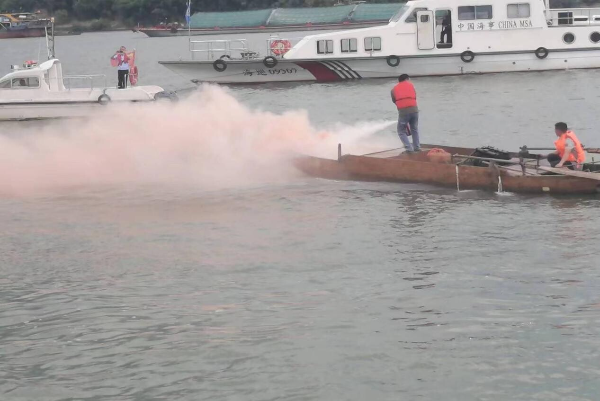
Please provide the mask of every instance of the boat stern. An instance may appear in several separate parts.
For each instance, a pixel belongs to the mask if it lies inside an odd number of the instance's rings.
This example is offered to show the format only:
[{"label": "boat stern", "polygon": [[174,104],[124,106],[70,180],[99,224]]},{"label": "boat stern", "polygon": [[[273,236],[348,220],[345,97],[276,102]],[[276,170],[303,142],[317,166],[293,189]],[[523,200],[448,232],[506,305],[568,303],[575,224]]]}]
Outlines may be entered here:
[{"label": "boat stern", "polygon": [[302,155],[297,157],[293,160],[293,164],[298,170],[311,177],[335,180],[347,180],[351,178],[341,161],[334,160]]}]

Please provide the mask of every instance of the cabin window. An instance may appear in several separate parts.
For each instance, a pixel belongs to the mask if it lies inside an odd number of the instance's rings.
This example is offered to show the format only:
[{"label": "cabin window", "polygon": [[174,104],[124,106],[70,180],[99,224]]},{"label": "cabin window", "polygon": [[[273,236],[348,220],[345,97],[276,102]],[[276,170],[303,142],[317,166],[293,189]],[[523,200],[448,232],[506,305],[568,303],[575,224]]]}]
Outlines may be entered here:
[{"label": "cabin window", "polygon": [[400,20],[409,9],[411,7],[404,5],[400,8],[400,10],[389,20],[392,22],[396,22]]},{"label": "cabin window", "polygon": [[344,53],[353,52],[357,52],[357,39],[353,38],[351,39],[341,39],[341,52]]},{"label": "cabin window", "polygon": [[364,43],[365,51],[371,52],[376,51],[381,51],[381,38],[379,37],[368,37],[364,39]]},{"label": "cabin window", "polygon": [[518,3],[516,4],[507,4],[507,18],[530,18],[530,3]]},{"label": "cabin window", "polygon": [[558,12],[558,25],[572,25],[573,23],[573,13],[571,12]]},{"label": "cabin window", "polygon": [[575,41],[575,37],[574,34],[570,33],[565,33],[563,36],[563,41],[567,44],[571,44]]},{"label": "cabin window", "polygon": [[418,7],[414,9],[413,13],[406,18],[405,22],[409,23],[413,23],[417,21],[417,13],[420,11],[426,11],[429,9],[421,7]]},{"label": "cabin window", "polygon": [[493,15],[492,10],[492,5],[486,5],[484,6],[464,6],[458,7],[458,20],[471,20],[492,19]]},{"label": "cabin window", "polygon": [[6,80],[1,82],[0,83],[0,89],[4,89],[11,88],[11,82],[10,80]]},{"label": "cabin window", "polygon": [[318,41],[317,42],[317,53],[320,54],[329,54],[333,53],[333,40],[320,40]]},{"label": "cabin window", "polygon": [[39,88],[40,84],[39,83],[39,78],[35,77],[25,77],[23,78],[17,78],[12,80],[12,87],[13,89],[34,88]]}]

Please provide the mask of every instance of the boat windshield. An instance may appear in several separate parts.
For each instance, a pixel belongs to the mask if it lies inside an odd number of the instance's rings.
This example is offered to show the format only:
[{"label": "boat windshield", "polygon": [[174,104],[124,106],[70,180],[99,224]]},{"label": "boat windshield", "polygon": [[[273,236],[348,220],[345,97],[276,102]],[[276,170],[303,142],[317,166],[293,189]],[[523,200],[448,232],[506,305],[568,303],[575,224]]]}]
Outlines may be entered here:
[{"label": "boat windshield", "polygon": [[410,8],[410,6],[404,5],[398,11],[390,20],[390,22],[396,22],[400,20],[406,13]]}]

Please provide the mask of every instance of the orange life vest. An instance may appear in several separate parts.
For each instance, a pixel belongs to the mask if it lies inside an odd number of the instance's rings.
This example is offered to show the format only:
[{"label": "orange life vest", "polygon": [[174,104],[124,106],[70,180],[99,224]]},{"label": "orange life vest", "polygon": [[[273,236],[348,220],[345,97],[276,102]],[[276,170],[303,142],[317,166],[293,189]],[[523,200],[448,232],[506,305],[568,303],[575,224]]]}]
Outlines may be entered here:
[{"label": "orange life vest", "polygon": [[554,143],[559,156],[562,158],[565,152],[567,140],[570,139],[576,145],[574,147],[566,161],[581,163],[585,162],[585,155],[583,147],[578,139],[572,131],[568,131],[560,136]]},{"label": "orange life vest", "polygon": [[416,93],[415,89],[412,83],[408,81],[404,81],[399,83],[393,88],[393,92],[396,105],[398,109],[402,109],[410,107],[417,107]]}]

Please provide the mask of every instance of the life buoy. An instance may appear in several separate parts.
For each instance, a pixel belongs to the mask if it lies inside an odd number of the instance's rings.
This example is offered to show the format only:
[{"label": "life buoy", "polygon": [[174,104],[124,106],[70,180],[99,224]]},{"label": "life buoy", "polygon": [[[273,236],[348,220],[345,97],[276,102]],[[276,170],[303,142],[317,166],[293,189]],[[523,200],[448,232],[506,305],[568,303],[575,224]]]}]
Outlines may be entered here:
[{"label": "life buoy", "polygon": [[107,105],[109,102],[110,104],[111,99],[108,95],[104,94],[103,94],[98,97],[98,103],[102,105]]},{"label": "life buoy", "polygon": [[227,63],[222,59],[218,59],[213,62],[213,67],[216,71],[221,72],[225,71],[227,68]]},{"label": "life buoy", "polygon": [[394,55],[391,55],[386,58],[386,60],[387,64],[392,67],[397,67],[400,63],[400,59],[399,57]]},{"label": "life buoy", "polygon": [[473,61],[475,57],[475,54],[471,51],[464,51],[460,56],[461,60],[466,63],[469,63]]},{"label": "life buoy", "polygon": [[272,56],[268,56],[263,59],[263,64],[268,68],[273,68],[278,64],[278,60],[274,57]]},{"label": "life buoy", "polygon": [[275,40],[271,42],[270,47],[272,53],[276,55],[282,55],[286,53],[290,50],[292,46],[290,41],[286,40]]},{"label": "life buoy", "polygon": [[432,148],[427,154],[427,156],[431,162],[438,163],[448,163],[450,162],[452,157],[451,154],[443,149],[439,148]]},{"label": "life buoy", "polygon": [[535,54],[538,59],[544,59],[548,56],[549,52],[548,49],[547,49],[543,47],[539,47],[539,48],[535,50]]},{"label": "life buoy", "polygon": [[138,80],[138,70],[137,66],[132,66],[130,70],[129,77],[130,82],[132,86],[135,86],[137,84]]}]

